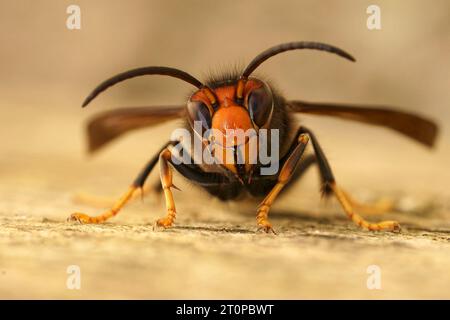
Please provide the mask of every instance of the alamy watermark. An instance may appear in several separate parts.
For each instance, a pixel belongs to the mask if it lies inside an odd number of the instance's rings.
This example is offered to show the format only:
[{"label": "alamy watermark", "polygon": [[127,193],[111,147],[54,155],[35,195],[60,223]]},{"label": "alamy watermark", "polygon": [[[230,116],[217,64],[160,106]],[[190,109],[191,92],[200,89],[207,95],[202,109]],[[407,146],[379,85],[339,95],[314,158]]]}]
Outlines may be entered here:
[{"label": "alamy watermark", "polygon": [[66,270],[66,272],[69,276],[67,277],[66,284],[67,289],[72,290],[80,290],[81,288],[81,270],[79,266],[77,265],[69,265]]},{"label": "alamy watermark", "polygon": [[[178,128],[172,132],[171,140],[180,142],[172,148],[172,160],[174,164],[207,164],[211,165],[216,164],[261,164],[261,175],[273,175],[277,173],[279,169],[279,129],[249,129],[245,131],[241,129],[227,129],[223,132],[217,129],[207,129],[200,138],[199,136],[192,137],[192,132],[184,128]],[[194,133],[202,132],[202,121],[194,121]]]},{"label": "alamy watermark", "polygon": [[367,279],[366,284],[368,289],[371,290],[380,290],[381,288],[381,268],[377,265],[369,265],[366,271],[369,276]]},{"label": "alamy watermark", "polygon": [[81,10],[79,6],[77,5],[69,5],[66,10],[66,12],[68,16],[66,20],[66,25],[67,29],[72,30],[77,30],[81,29]]},{"label": "alamy watermark", "polygon": [[366,13],[370,15],[368,16],[366,24],[368,29],[371,30],[381,30],[381,10],[379,6],[377,5],[371,5],[367,7],[366,12]]}]

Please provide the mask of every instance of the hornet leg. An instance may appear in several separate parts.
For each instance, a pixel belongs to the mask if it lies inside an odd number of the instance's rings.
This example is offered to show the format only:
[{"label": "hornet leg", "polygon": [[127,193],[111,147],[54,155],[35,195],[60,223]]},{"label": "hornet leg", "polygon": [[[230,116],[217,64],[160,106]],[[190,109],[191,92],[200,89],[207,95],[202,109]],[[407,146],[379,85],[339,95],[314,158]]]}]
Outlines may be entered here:
[{"label": "hornet leg", "polygon": [[[74,194],[72,201],[76,204],[85,205],[90,206],[94,208],[99,208],[112,207],[116,204],[116,199],[109,197],[94,195],[82,192]],[[146,185],[141,188],[139,192],[134,192],[132,196],[129,201],[129,203],[143,198],[145,196],[155,194],[155,195],[160,193],[160,185],[159,181],[157,186],[150,185]]]},{"label": "hornet leg", "polygon": [[325,195],[334,194],[349,218],[356,224],[365,229],[373,231],[387,230],[394,231],[399,231],[400,227],[399,223],[395,221],[384,221],[377,223],[371,223],[365,220],[358,214],[354,211],[354,201],[337,185],[330,167],[326,158],[314,134],[308,129],[302,126],[299,131],[302,133],[308,134],[310,138],[316,155],[317,161],[323,182],[324,182],[323,191]]},{"label": "hornet leg", "polygon": [[[392,211],[395,207],[393,200],[383,198],[378,200],[374,203],[367,204],[359,202],[351,196],[346,192],[345,193],[346,197],[353,207],[356,210],[363,215],[380,215]],[[290,185],[294,183],[301,178],[306,171],[313,165],[317,165],[317,160],[315,155],[311,154],[303,157],[290,181],[286,185],[282,192],[286,190]],[[322,185],[326,185],[325,181],[321,181]]]},{"label": "hornet leg", "polygon": [[223,185],[229,184],[230,182],[227,177],[217,173],[205,172],[201,168],[194,164],[177,163],[177,164],[172,161],[172,153],[168,146],[159,154],[160,174],[161,183],[165,198],[167,213],[166,217],[156,220],[156,226],[167,228],[171,226],[176,218],[176,210],[171,188],[179,189],[173,184],[172,166],[182,175],[190,181],[207,188],[212,188]]},{"label": "hornet leg", "polygon": [[257,216],[257,220],[258,230],[263,230],[266,232],[272,231],[271,232],[275,233],[270,222],[269,223],[268,216],[269,210],[275,199],[283,188],[288,182],[292,176],[294,172],[296,167],[300,160],[304,152],[309,139],[307,134],[300,134],[298,137],[296,146],[284,164],[279,174],[277,183],[269,193],[263,200],[258,207]]},{"label": "hornet leg", "polygon": [[[138,176],[133,183],[117,202],[108,210],[101,214],[97,216],[90,216],[83,213],[74,213],[69,216],[68,221],[76,221],[80,223],[86,224],[97,223],[101,223],[107,220],[112,217],[116,216],[121,209],[135,196],[137,190],[141,190],[144,184],[146,179],[158,161],[160,155],[156,155],[150,160]],[[169,143],[164,146],[163,150],[165,149]]]},{"label": "hornet leg", "polygon": [[165,148],[159,155],[160,169],[160,175],[161,183],[163,190],[165,198],[167,213],[166,217],[157,220],[155,225],[165,228],[171,227],[176,217],[176,210],[171,188],[178,188],[174,185],[172,181],[172,170],[169,165],[170,160],[172,155],[169,149]]}]

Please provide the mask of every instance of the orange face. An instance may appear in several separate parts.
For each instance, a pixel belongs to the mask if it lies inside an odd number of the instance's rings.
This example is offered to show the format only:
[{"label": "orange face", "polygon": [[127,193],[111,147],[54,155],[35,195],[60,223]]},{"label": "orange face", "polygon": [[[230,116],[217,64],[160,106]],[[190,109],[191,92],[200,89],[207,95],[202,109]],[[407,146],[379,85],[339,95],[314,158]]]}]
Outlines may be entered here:
[{"label": "orange face", "polygon": [[[231,150],[235,152],[244,152],[245,156],[246,171],[250,169],[248,162],[248,143],[250,138],[257,135],[259,129],[265,127],[270,123],[273,106],[273,98],[269,87],[261,81],[256,79],[250,79],[243,83],[238,81],[237,84],[218,87],[213,90],[206,88],[201,89],[193,94],[189,100],[188,105],[188,116],[191,124],[195,132],[202,136],[205,131],[209,129],[209,135],[205,139],[225,147],[223,151],[225,153]],[[236,171],[234,164],[234,157],[231,157],[231,163],[229,163],[230,157],[224,165],[232,171]],[[196,126],[194,121],[198,121]],[[236,149],[243,149],[239,151]]]},{"label": "orange face", "polygon": [[239,82],[233,85],[228,85],[216,88],[213,90],[206,88],[201,89],[193,94],[188,101],[188,111],[191,122],[196,121],[203,121],[205,129],[216,129],[221,131],[225,134],[226,129],[240,129],[245,130],[253,128],[257,130],[265,125],[270,121],[273,105],[273,98],[269,87],[262,81],[255,79],[250,79],[244,83],[240,94],[243,98],[239,99],[237,95],[237,89],[239,86]]},{"label": "orange face", "polygon": [[[250,129],[254,129],[254,125],[246,108],[237,104],[234,98],[235,87],[230,86],[226,87],[218,88],[215,92],[218,98],[219,104],[219,108],[213,113],[212,123],[213,135],[215,134],[216,142],[229,146],[231,142],[234,145],[238,143],[237,138],[233,141],[231,141],[233,133],[237,132],[239,129],[244,132]],[[221,133],[224,141],[217,141],[217,132]]]}]

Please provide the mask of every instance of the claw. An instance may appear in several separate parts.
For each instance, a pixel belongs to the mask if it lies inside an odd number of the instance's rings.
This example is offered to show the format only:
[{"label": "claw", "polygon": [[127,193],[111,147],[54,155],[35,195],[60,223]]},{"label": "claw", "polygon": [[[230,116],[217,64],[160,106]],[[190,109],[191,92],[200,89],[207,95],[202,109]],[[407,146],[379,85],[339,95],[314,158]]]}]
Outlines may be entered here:
[{"label": "claw", "polygon": [[164,228],[169,228],[173,223],[172,219],[166,218],[160,218],[162,219],[158,219],[156,222],[157,225]]},{"label": "claw", "polygon": [[274,235],[278,235],[277,234],[273,228],[270,222],[266,220],[263,220],[258,222],[258,228],[257,230],[258,232],[263,231],[266,233],[272,232]]},{"label": "claw", "polygon": [[392,232],[396,233],[400,233],[402,228],[401,227],[399,223],[395,221],[392,221]]},{"label": "claw", "polygon": [[166,228],[162,226],[158,223],[160,221],[158,220],[154,222],[152,226],[152,230],[155,231],[162,231],[166,229]]},{"label": "claw", "polygon": [[272,232],[274,235],[278,235],[272,227],[259,226],[257,230],[257,232],[263,232],[268,233]]},{"label": "claw", "polygon": [[166,229],[172,226],[175,219],[176,214],[175,210],[168,210],[167,215],[166,217],[158,219],[153,226],[153,228],[154,230],[160,227],[164,229]]},{"label": "claw", "polygon": [[92,218],[85,214],[81,213],[72,213],[67,219],[68,222],[77,222],[81,224],[87,224],[92,223]]}]

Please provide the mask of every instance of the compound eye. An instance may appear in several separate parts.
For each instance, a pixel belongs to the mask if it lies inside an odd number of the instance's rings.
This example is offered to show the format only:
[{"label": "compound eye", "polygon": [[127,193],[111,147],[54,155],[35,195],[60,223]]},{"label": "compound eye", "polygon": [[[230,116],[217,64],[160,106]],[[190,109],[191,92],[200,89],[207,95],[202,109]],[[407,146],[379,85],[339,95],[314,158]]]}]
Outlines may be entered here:
[{"label": "compound eye", "polygon": [[189,101],[187,105],[188,115],[189,121],[193,129],[197,129],[203,131],[198,133],[203,136],[203,132],[211,128],[211,114],[209,109],[206,104],[200,101]]},{"label": "compound eye", "polygon": [[247,105],[251,119],[259,127],[264,126],[270,119],[272,113],[273,105],[273,99],[271,91],[269,87],[264,84],[262,86],[255,89],[250,92],[247,99]]}]

